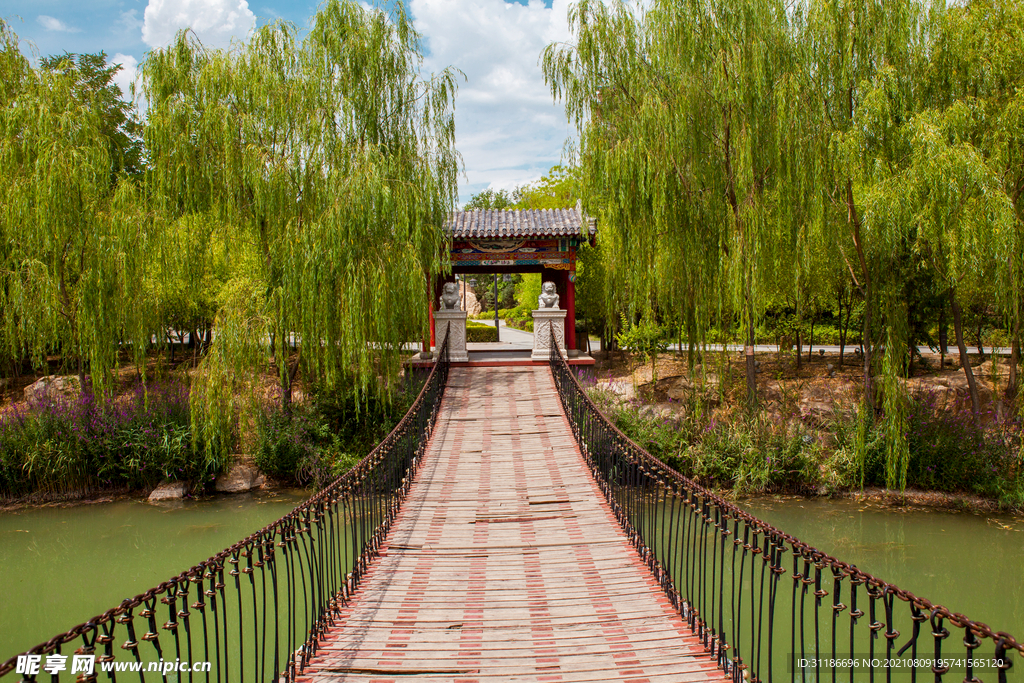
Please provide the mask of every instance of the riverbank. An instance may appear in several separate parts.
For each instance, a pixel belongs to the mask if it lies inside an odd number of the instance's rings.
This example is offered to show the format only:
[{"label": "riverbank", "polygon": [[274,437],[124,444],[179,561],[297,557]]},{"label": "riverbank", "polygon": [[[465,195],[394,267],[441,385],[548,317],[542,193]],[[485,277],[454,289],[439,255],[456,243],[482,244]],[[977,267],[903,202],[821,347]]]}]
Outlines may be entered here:
[{"label": "riverbank", "polygon": [[709,487],[728,491],[737,497],[775,493],[793,493],[815,496],[869,496],[882,500],[903,500],[933,508],[1024,510],[1024,482],[1021,423],[1014,406],[1002,396],[1009,371],[1006,359],[975,359],[984,412],[976,419],[972,415],[963,372],[947,358],[945,366],[920,359],[907,387],[906,434],[908,456],[905,493],[887,491],[887,436],[884,420],[861,420],[858,412],[863,370],[826,353],[802,358],[798,368],[792,354],[764,354],[758,357],[758,407],[752,411],[746,408],[742,358],[739,353],[715,352],[690,372],[684,355],[669,353],[659,355],[655,368],[626,354],[614,353],[599,364],[594,377],[587,380],[587,391],[601,410],[629,437],[679,471]]},{"label": "riverbank", "polygon": [[[233,413],[234,435],[230,443],[208,444],[192,422],[191,377],[187,368],[143,384],[141,377],[126,372],[105,395],[80,390],[76,377],[47,377],[33,385],[22,381],[22,395],[7,391],[0,409],[0,506],[69,502],[129,492],[150,491],[164,484],[177,490],[167,492],[173,497],[202,496],[227,482],[228,489],[251,488],[259,478],[274,479],[284,485],[321,487],[359,461],[399,422],[420,387],[400,385],[368,396],[355,396],[350,385],[329,389],[296,383],[291,403],[284,406],[274,376],[267,374],[258,383],[262,398],[254,410]],[[238,474],[239,462],[248,466],[244,477]],[[247,485],[231,480],[248,479]]]}]

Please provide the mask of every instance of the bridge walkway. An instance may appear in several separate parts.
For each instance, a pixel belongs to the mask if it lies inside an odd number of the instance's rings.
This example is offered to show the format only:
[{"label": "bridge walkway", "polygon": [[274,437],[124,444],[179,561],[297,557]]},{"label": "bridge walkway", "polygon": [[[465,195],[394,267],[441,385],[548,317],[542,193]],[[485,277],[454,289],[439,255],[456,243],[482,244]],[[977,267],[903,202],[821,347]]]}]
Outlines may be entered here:
[{"label": "bridge walkway", "polygon": [[437,424],[421,468],[383,550],[344,611],[340,628],[330,635],[299,681],[318,683],[349,681],[443,681],[453,683],[512,681],[586,681],[681,682],[723,679],[627,541],[585,466],[546,367],[453,368]]}]

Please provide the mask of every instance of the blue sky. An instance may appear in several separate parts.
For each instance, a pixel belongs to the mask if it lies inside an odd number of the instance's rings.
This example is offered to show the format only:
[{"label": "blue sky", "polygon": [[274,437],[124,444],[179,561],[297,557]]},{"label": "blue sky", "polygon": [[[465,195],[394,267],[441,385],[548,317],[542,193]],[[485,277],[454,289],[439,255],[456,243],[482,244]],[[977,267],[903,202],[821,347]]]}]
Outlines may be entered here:
[{"label": "blue sky", "polygon": [[[457,147],[464,157],[465,173],[459,184],[461,201],[486,188],[507,189],[537,179],[560,160],[565,140],[571,133],[561,105],[553,102],[537,64],[540,52],[548,42],[568,40],[566,16],[569,0],[408,0],[407,4],[426,45],[425,71],[437,71],[451,64],[464,72],[468,80],[461,84],[456,106]],[[0,13],[22,40],[22,50],[29,56],[106,51],[109,60],[125,66],[118,79],[124,90],[147,51],[167,44],[179,28],[191,27],[206,44],[227,46],[232,39],[243,39],[255,23],[282,18],[305,27],[319,3],[302,0],[187,0],[2,0]]]}]

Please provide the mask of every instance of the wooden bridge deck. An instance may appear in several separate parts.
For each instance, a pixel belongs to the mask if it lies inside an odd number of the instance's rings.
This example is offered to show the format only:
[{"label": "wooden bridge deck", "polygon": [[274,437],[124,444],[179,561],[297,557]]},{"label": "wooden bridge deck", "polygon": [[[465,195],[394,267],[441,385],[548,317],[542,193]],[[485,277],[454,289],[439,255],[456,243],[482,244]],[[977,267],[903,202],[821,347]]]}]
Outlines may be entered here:
[{"label": "wooden bridge deck", "polygon": [[332,634],[299,681],[313,682],[426,680],[456,683],[511,681],[697,681],[722,679],[625,538],[586,468],[564,416],[548,368],[513,367],[505,368],[453,368],[438,422],[423,464],[382,555],[369,572],[343,615],[342,627]]}]

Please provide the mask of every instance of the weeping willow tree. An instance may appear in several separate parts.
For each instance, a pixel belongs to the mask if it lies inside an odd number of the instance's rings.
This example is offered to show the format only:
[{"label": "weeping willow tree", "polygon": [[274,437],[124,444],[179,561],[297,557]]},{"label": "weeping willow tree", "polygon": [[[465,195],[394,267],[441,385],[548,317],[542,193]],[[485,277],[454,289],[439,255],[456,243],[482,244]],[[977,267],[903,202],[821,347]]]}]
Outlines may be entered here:
[{"label": "weeping willow tree", "polygon": [[[1012,349],[1007,394],[1011,399],[1017,395],[1021,340],[1022,291],[1021,280],[1024,269],[1024,82],[1024,6],[1012,0],[981,0],[948,8],[937,34],[925,81],[932,105],[928,126],[921,125],[921,136],[948,168],[961,171],[957,174],[944,171],[945,178],[964,177],[963,191],[972,201],[962,206],[949,207],[957,218],[952,224],[965,224],[972,244],[987,236],[993,239],[987,252],[970,254],[966,271],[960,274],[971,288],[971,270],[983,265],[991,277],[987,278],[986,296],[998,300],[1008,319]],[[1000,221],[990,224],[977,214],[990,211],[1005,199],[1013,207],[1010,226]],[[978,411],[977,390],[972,386],[972,403]],[[981,265],[977,259],[987,257],[992,260]],[[996,209],[993,218],[1006,215]],[[935,200],[932,205],[937,208],[943,203]]]},{"label": "weeping willow tree", "polygon": [[[863,321],[863,402],[867,411],[874,411],[877,396],[872,379],[879,364],[873,353],[880,343],[897,355],[903,352],[898,330],[905,328],[895,292],[901,285],[893,255],[903,253],[907,242],[906,225],[886,220],[885,214],[874,214],[871,224],[865,214],[865,204],[881,190],[888,188],[889,178],[905,165],[909,149],[903,126],[917,107],[914,74],[922,65],[923,6],[914,0],[812,0],[808,3],[806,28],[799,41],[807,46],[807,66],[817,124],[821,128],[817,184],[821,187],[822,219],[815,225],[826,241],[835,244],[857,292],[865,303]],[[888,384],[894,389],[898,373],[896,364],[889,364]]]},{"label": "weeping willow tree", "polygon": [[[148,179],[158,213],[166,220],[200,220],[215,227],[211,231],[228,273],[219,295],[213,342],[193,391],[193,418],[214,448],[226,448],[238,411],[252,394],[251,379],[272,360],[280,381],[282,403],[287,410],[297,372],[328,386],[349,386],[362,395],[397,372],[401,344],[421,336],[427,306],[423,275],[442,270],[442,223],[454,204],[458,160],[454,148],[454,75],[449,70],[426,81],[419,76],[419,39],[401,6],[391,16],[350,2],[330,1],[315,16],[306,38],[300,41],[295,26],[279,22],[260,28],[245,42],[225,51],[204,48],[192,35],[183,32],[169,48],[152,52],[141,66],[141,86],[150,106],[145,138],[153,162]],[[170,241],[163,257],[172,263],[183,251]]]},{"label": "weeping willow tree", "polygon": [[746,378],[748,403],[756,401],[754,334],[764,303],[764,289],[773,287],[777,271],[791,269],[796,227],[807,221],[805,192],[781,182],[794,176],[803,147],[788,136],[801,108],[792,91],[801,88],[790,23],[800,18],[773,0],[656,2],[640,15],[621,2],[611,5],[583,0],[570,12],[570,25],[577,35],[574,45],[549,45],[542,58],[544,73],[554,96],[564,98],[567,111],[580,133],[579,152],[583,175],[583,193],[601,222],[611,292],[619,292],[635,316],[660,315],[678,320],[692,349],[702,343],[712,320],[726,326],[732,314],[738,317],[746,347]]},{"label": "weeping willow tree", "polygon": [[110,128],[109,90],[113,69],[97,75],[100,88],[83,88],[73,60],[51,59],[47,68],[33,69],[18,50],[16,36],[0,21],[0,278],[0,317],[6,354],[16,360],[29,356],[37,367],[44,365],[48,354],[60,353],[67,368],[77,373],[85,389],[87,374],[94,388],[108,388],[121,348],[130,349],[138,365],[143,363],[153,321],[143,291],[135,285],[145,277],[152,240],[150,226],[139,209],[141,198],[137,187],[120,172],[124,165],[116,156],[116,127]]}]

